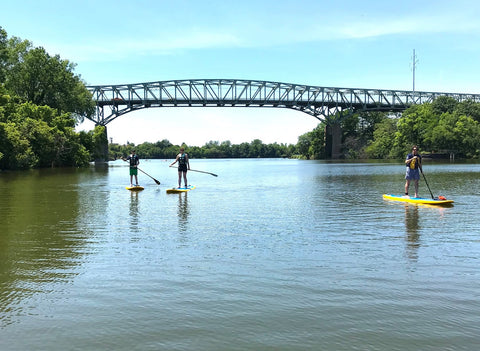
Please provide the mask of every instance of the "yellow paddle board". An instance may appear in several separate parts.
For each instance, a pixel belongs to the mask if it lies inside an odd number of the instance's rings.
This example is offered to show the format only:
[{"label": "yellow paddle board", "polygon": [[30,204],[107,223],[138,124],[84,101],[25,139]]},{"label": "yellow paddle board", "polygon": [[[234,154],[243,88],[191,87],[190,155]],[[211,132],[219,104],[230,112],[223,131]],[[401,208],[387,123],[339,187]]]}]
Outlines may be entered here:
[{"label": "yellow paddle board", "polygon": [[449,200],[443,197],[439,198],[430,199],[426,198],[414,197],[398,195],[384,194],[383,193],[383,198],[389,200],[403,202],[420,204],[437,205],[441,206],[450,205],[454,203],[454,201],[453,200]]},{"label": "yellow paddle board", "polygon": [[166,190],[167,194],[169,194],[182,193],[187,192],[196,188],[195,186],[190,185],[186,187],[174,188],[168,189]]},{"label": "yellow paddle board", "polygon": [[128,190],[135,191],[139,191],[144,190],[144,187],[140,186],[141,185],[137,185],[135,186],[131,186],[133,187],[127,186],[126,189]]}]

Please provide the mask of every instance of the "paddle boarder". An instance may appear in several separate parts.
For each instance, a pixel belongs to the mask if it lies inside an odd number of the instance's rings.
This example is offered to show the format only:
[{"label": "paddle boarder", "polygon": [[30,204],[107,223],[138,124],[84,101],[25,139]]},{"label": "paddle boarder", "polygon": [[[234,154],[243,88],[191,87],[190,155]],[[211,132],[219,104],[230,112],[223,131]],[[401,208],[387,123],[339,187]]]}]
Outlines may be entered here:
[{"label": "paddle boarder", "polygon": [[136,154],[136,150],[132,150],[130,155],[126,158],[121,157],[123,161],[129,161],[130,165],[129,169],[130,177],[130,187],[133,187],[133,177],[135,177],[136,185],[136,186],[140,185],[138,183],[138,172],[139,158]]},{"label": "paddle boarder", "polygon": [[171,167],[176,163],[178,162],[178,188],[182,188],[181,187],[182,176],[183,176],[185,187],[186,188],[188,187],[187,176],[187,170],[190,170],[189,158],[187,153],[185,153],[185,151],[184,147],[180,147],[180,152],[176,157],[176,158],[174,162],[170,164],[170,168]]},{"label": "paddle boarder", "polygon": [[414,182],[415,194],[415,198],[419,197],[418,196],[418,191],[420,175],[420,171],[422,170],[422,163],[421,165],[422,158],[418,153],[418,149],[417,145],[412,147],[412,152],[407,155],[405,163],[406,165],[406,173],[405,177],[406,181],[405,186],[405,196],[408,196],[410,182],[413,180]]}]

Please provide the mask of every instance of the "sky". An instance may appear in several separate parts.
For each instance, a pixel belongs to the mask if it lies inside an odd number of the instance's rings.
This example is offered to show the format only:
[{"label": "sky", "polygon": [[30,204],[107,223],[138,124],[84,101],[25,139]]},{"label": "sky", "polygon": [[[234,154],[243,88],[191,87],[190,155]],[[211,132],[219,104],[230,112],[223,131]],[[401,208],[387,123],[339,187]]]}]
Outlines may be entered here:
[{"label": "sky", "polygon": [[[1,2],[0,25],[9,35],[32,41],[33,46],[45,48],[50,55],[57,55],[76,64],[74,73],[80,76],[86,85],[107,85],[189,79],[247,79],[330,87],[412,90],[414,82],[416,91],[472,93],[480,93],[480,1],[448,0],[424,1],[292,0],[252,1],[136,0],[17,0]],[[320,121],[302,112],[277,108],[180,108],[148,108],[121,116],[107,125],[108,139],[119,144],[153,142],[166,139],[176,145],[201,146],[210,141],[240,143],[260,139],[264,143],[296,143],[299,136],[314,129]],[[93,123],[88,121],[78,126],[77,130],[92,130]],[[413,75],[413,50],[415,50],[415,75]]]}]

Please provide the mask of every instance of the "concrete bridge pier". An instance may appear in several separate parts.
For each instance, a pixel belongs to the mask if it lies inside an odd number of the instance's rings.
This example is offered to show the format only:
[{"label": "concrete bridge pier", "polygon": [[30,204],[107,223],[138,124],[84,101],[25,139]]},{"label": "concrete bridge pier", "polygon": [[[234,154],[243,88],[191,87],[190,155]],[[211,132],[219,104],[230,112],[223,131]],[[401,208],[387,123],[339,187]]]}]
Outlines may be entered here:
[{"label": "concrete bridge pier", "polygon": [[101,163],[108,162],[108,148],[107,127],[98,125],[94,128],[94,142],[95,148],[94,152],[95,156],[95,164]]},{"label": "concrete bridge pier", "polygon": [[337,122],[331,124],[327,124],[325,128],[325,151],[326,155],[325,155],[327,159],[337,159],[341,158],[342,134],[341,125]]}]

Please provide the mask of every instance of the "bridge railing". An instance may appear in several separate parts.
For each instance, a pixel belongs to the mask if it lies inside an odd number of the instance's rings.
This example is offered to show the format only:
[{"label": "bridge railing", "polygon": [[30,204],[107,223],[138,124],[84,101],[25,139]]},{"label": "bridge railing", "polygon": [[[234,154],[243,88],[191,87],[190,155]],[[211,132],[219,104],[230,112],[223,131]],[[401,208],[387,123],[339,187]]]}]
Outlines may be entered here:
[{"label": "bridge railing", "polygon": [[185,80],[163,81],[132,84],[91,86],[86,87],[91,93],[97,105],[97,115],[92,120],[98,124],[105,125],[120,115],[139,109],[151,107],[192,107],[196,106],[255,107],[267,107],[290,108],[307,113],[319,119],[327,119],[338,112],[346,110],[402,111],[413,104],[420,104],[432,101],[439,96],[450,96],[459,101],[470,100],[480,103],[480,94],[466,94],[369,89],[324,87],[265,81],[224,79],[208,79],[206,80]]}]

